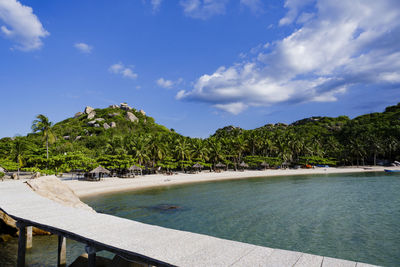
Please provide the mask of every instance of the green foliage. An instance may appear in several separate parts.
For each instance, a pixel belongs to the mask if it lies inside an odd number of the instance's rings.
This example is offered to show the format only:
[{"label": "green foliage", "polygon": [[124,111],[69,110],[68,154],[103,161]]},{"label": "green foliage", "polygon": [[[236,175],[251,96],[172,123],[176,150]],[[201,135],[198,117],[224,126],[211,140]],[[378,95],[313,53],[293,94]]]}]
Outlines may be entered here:
[{"label": "green foliage", "polygon": [[[252,130],[245,130],[231,125],[218,130],[207,139],[185,137],[156,123],[154,119],[141,113],[134,109],[130,111],[140,120],[133,122],[126,119],[127,111],[117,108],[95,109],[96,115],[94,119],[89,120],[86,114],[64,120],[53,125],[45,115],[38,115],[32,126],[33,132],[24,137],[4,138],[0,140],[0,166],[10,171],[25,170],[58,173],[79,169],[90,170],[100,165],[111,170],[120,170],[135,165],[151,168],[158,167],[167,170],[189,170],[196,162],[207,168],[213,168],[219,162],[226,164],[230,168],[237,169],[242,160],[254,169],[263,168],[262,162],[272,167],[301,164],[342,165],[375,164],[382,160],[389,162],[400,159],[400,105],[389,107],[383,112],[367,114],[353,119],[343,116],[335,118],[325,117],[314,117],[300,120],[289,125],[281,123],[271,124]],[[117,125],[113,128],[105,129],[104,123]],[[89,122],[95,119],[99,127],[95,127]]]}]

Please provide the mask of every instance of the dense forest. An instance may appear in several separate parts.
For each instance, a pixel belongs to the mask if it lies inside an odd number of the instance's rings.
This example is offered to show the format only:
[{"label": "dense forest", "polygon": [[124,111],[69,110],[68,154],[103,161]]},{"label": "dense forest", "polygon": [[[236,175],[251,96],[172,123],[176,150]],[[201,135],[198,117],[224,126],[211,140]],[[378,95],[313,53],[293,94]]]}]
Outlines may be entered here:
[{"label": "dense forest", "polygon": [[131,108],[125,103],[120,106],[114,105],[104,109],[94,109],[87,107],[84,112],[79,112],[73,117],[57,123],[53,125],[45,115],[39,115],[33,119],[32,132],[26,136],[19,136],[0,139],[0,166],[9,171],[23,170],[28,171],[38,171],[44,173],[55,173],[66,172],[78,169],[89,170],[99,165],[111,169],[123,169],[135,164],[148,169],[175,170],[187,170],[196,162],[207,168],[214,169],[217,163],[225,164],[228,168],[238,169],[243,161],[251,168],[269,168],[311,165],[318,164],[336,166],[346,165],[387,164],[400,159],[400,104],[386,108],[384,112],[367,114],[351,119],[344,115],[336,118],[326,117],[314,117],[301,120],[288,125],[282,123],[270,124],[251,130],[245,130],[238,127],[228,126],[218,130],[211,136],[205,139],[185,137],[166,127],[156,124],[153,118],[146,115],[144,111]]}]

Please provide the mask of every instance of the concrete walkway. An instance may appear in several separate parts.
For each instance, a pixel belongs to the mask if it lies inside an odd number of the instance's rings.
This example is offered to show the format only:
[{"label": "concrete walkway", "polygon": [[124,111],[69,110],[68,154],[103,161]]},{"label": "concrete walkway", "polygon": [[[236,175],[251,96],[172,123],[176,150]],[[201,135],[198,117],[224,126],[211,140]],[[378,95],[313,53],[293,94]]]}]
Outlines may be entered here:
[{"label": "concrete walkway", "polygon": [[65,237],[79,241],[99,250],[107,250],[116,254],[160,266],[289,266],[326,267],[330,266],[357,267],[374,266],[366,264],[297,252],[276,249],[227,240],[189,232],[181,231],[145,224],[122,218],[64,206],[48,199],[42,197],[35,193],[25,184],[19,181],[0,182],[0,209],[18,221],[59,234]]}]

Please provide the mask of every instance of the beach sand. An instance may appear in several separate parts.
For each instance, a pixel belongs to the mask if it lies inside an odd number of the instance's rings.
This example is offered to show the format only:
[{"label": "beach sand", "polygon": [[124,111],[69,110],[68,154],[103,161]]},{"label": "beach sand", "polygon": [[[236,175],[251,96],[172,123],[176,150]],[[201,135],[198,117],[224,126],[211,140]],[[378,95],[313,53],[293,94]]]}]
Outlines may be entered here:
[{"label": "beach sand", "polygon": [[217,181],[241,179],[257,177],[286,176],[298,175],[321,174],[349,173],[370,172],[384,171],[384,167],[368,167],[363,167],[329,168],[301,169],[253,170],[239,171],[226,171],[218,173],[214,172],[204,171],[194,174],[190,174],[180,173],[172,175],[156,174],[152,175],[138,176],[134,178],[104,178],[100,181],[68,180],[62,180],[80,197],[93,196],[117,192],[130,191],[149,188],[169,186],[183,184]]}]

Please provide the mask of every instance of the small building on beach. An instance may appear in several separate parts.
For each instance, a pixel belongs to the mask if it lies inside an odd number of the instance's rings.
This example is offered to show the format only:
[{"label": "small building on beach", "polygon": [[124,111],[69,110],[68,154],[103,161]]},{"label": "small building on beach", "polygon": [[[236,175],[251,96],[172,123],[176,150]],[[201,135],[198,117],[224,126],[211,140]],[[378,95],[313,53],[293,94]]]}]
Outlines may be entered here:
[{"label": "small building on beach", "polygon": [[98,166],[98,167],[94,169],[88,173],[86,175],[87,180],[90,180],[99,181],[101,178],[109,176],[111,172],[103,167],[102,166]]},{"label": "small building on beach", "polygon": [[142,175],[142,168],[139,167],[135,165],[132,165],[129,169],[128,167],[128,172],[133,174],[134,176],[137,175]]}]

